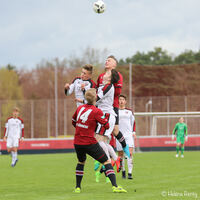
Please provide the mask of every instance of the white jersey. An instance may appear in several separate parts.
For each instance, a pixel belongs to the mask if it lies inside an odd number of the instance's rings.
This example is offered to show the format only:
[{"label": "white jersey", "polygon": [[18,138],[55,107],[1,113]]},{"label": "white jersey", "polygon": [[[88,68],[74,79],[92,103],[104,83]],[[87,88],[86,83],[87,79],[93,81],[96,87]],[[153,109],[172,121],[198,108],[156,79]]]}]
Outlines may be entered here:
[{"label": "white jersey", "polygon": [[115,90],[113,84],[105,84],[107,85],[102,85],[98,88],[97,95],[97,99],[96,106],[102,110],[104,114],[105,113],[109,113],[115,116],[116,116],[116,112],[115,114],[113,107],[114,98],[114,94]]},{"label": "white jersey", "polygon": [[[95,88],[96,86],[95,82],[94,81],[90,79],[86,80],[82,80],[81,77],[76,77],[70,85],[68,91],[66,88],[65,90],[65,94],[67,95],[71,95],[74,91],[75,95],[75,99],[76,98],[80,99],[84,101],[83,103],[77,102],[77,107],[86,103],[87,103],[84,97],[86,91],[91,88]],[[85,84],[84,90],[81,89],[81,84]]]},{"label": "white jersey", "polygon": [[24,137],[24,127],[23,120],[18,117],[19,118],[15,118],[11,117],[10,119],[9,117],[5,125],[5,132],[4,136],[6,136],[8,138],[13,138],[18,139],[22,137]]},{"label": "white jersey", "polygon": [[114,128],[116,119],[115,120],[116,113],[115,113],[113,108],[114,94],[115,90],[113,85],[111,84],[105,84],[107,85],[102,85],[98,88],[97,95],[97,99],[96,106],[103,111],[104,114],[109,113],[110,115],[108,119],[109,125],[110,125],[109,129],[107,129],[102,132],[102,127],[99,123],[96,131],[97,134],[101,134],[107,136],[110,140],[111,138],[111,134]]},{"label": "white jersey", "polygon": [[132,111],[126,108],[124,109],[119,109],[119,129],[122,134],[123,134],[124,138],[131,136],[133,136],[133,132],[135,132],[135,118]]},{"label": "white jersey", "polygon": [[[124,108],[126,109],[119,109],[119,129],[120,131],[123,135],[125,139],[126,143],[129,147],[134,148],[134,143],[133,132],[135,132],[135,119],[133,114],[131,110]],[[122,151],[123,149],[120,143],[116,139],[116,147],[117,151]]]}]

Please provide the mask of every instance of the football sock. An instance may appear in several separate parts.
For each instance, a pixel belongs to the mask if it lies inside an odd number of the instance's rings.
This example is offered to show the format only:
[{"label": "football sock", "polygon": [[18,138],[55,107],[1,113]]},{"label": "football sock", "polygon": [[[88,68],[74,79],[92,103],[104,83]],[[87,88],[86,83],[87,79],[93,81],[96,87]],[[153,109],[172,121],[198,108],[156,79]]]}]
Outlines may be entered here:
[{"label": "football sock", "polygon": [[17,152],[14,152],[14,159],[17,160]]},{"label": "football sock", "polygon": [[111,181],[112,185],[113,186],[117,187],[116,180],[116,178],[115,173],[111,164],[110,163],[105,165],[106,172],[106,176],[109,177],[110,181]]},{"label": "football sock", "polygon": [[118,135],[116,137],[118,141],[119,141],[123,148],[127,146],[126,145],[125,139],[122,133],[119,131]]},{"label": "football sock", "polygon": [[131,158],[127,158],[128,169],[128,173],[131,174],[132,174],[133,164],[133,159]]},{"label": "football sock", "polygon": [[100,170],[100,173],[102,173],[106,171],[105,166],[103,164]]},{"label": "football sock", "polygon": [[117,156],[113,148],[110,144],[106,144],[107,146],[108,151],[110,155],[113,159],[115,162],[117,160]]},{"label": "football sock", "polygon": [[179,146],[176,146],[176,149],[178,155],[179,153]]},{"label": "football sock", "polygon": [[81,188],[81,182],[83,177],[84,171],[84,165],[78,163],[76,167],[76,189],[77,187]]},{"label": "football sock", "polygon": [[14,156],[14,151],[11,151],[12,163],[13,165],[15,161]]},{"label": "football sock", "polygon": [[183,155],[184,151],[184,147],[181,147],[181,155]]}]

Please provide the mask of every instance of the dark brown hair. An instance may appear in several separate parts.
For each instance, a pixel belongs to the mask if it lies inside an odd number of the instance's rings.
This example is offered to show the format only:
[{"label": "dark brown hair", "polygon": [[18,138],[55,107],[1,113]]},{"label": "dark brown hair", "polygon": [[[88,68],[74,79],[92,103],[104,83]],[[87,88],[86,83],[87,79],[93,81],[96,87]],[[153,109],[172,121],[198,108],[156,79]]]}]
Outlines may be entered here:
[{"label": "dark brown hair", "polygon": [[126,101],[127,97],[125,95],[121,94],[120,93],[119,98],[121,97],[125,99]]},{"label": "dark brown hair", "polygon": [[93,70],[93,66],[91,64],[87,64],[82,67],[82,68],[88,71],[92,74]]}]

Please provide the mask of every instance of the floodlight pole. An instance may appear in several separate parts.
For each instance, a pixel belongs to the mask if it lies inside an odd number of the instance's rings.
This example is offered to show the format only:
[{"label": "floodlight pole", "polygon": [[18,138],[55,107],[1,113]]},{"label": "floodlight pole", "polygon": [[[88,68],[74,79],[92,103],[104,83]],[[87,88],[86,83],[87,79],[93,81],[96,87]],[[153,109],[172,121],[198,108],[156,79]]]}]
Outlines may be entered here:
[{"label": "floodlight pole", "polygon": [[55,76],[55,135],[57,139],[58,136],[58,95],[57,80],[57,66],[55,66],[55,74],[54,72]]},{"label": "floodlight pole", "polygon": [[132,63],[129,63],[129,106],[132,110]]}]

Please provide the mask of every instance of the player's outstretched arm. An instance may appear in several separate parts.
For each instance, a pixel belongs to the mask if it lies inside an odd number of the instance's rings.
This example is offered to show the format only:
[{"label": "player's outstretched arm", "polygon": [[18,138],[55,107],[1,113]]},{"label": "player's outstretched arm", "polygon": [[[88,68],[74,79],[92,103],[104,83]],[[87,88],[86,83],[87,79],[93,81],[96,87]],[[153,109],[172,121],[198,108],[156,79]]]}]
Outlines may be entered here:
[{"label": "player's outstretched arm", "polygon": [[73,82],[72,84],[66,83],[65,86],[65,95],[67,95],[67,96],[72,94],[74,90],[75,85],[74,84]]}]

